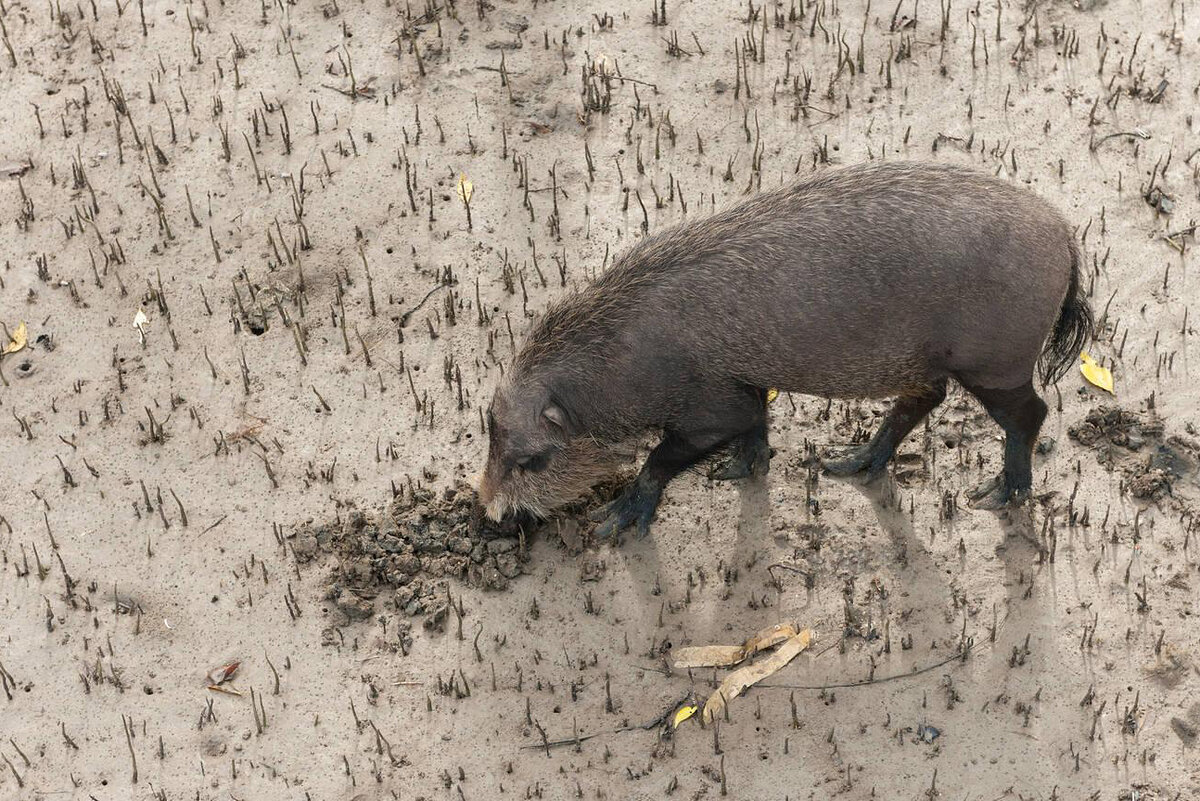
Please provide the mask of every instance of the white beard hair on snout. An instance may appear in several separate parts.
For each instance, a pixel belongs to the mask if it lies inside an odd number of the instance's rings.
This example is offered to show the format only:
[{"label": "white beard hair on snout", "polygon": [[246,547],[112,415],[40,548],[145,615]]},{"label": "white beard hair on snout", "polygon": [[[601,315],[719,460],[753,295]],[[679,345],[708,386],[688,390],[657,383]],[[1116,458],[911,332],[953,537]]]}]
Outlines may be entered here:
[{"label": "white beard hair on snout", "polygon": [[493,523],[500,523],[506,515],[510,513],[525,512],[541,519],[547,518],[551,511],[545,503],[524,501],[520,502],[513,502],[506,494],[498,494],[485,508],[485,514]]},{"label": "white beard hair on snout", "polygon": [[485,507],[487,517],[493,522],[498,523],[503,519],[505,513],[509,511],[510,505],[506,497],[502,495],[498,494]]}]

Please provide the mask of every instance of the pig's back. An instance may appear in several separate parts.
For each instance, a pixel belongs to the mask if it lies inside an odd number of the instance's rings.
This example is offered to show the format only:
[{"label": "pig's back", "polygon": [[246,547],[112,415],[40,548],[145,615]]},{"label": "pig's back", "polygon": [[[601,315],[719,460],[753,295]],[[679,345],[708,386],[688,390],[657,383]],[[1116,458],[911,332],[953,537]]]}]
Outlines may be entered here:
[{"label": "pig's back", "polygon": [[662,339],[662,347],[676,347],[702,371],[728,375],[747,384],[836,397],[889,396],[913,390],[946,375],[969,375],[973,381],[999,385],[1030,373],[1065,296],[1071,272],[1071,232],[1057,211],[1030,192],[975,172],[947,166],[906,163],[883,163],[828,172],[788,188],[757,196],[742,205],[650,238],[629,252],[592,290],[635,293],[645,314],[629,320],[637,336]]}]

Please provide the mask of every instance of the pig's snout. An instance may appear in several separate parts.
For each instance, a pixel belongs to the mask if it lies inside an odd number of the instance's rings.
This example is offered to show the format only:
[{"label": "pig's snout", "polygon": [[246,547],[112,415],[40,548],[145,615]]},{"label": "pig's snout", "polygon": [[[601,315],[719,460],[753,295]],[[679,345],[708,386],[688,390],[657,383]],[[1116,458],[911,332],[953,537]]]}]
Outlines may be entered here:
[{"label": "pig's snout", "polygon": [[500,522],[503,516],[506,505],[502,499],[498,497],[496,483],[489,465],[477,481],[476,492],[478,501],[485,511],[488,518],[495,522]]}]

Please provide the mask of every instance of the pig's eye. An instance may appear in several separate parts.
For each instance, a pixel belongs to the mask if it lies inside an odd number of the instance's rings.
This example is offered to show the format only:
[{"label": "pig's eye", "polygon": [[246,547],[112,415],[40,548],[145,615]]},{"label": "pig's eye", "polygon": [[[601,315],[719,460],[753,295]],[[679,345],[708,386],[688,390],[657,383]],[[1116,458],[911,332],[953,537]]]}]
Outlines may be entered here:
[{"label": "pig's eye", "polygon": [[523,471],[536,473],[545,470],[548,465],[549,459],[548,454],[543,453],[523,457],[517,460],[516,464],[519,469]]}]

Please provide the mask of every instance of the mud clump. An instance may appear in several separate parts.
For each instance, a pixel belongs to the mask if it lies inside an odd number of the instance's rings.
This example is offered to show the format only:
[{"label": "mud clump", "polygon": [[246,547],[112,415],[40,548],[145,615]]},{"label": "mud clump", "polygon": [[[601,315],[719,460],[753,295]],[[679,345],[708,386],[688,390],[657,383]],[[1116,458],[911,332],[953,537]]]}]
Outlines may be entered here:
[{"label": "mud clump", "polygon": [[1098,457],[1101,463],[1111,467],[1114,456],[1113,449],[1118,447],[1133,451],[1139,450],[1149,439],[1160,439],[1163,431],[1162,423],[1156,420],[1146,420],[1138,413],[1117,407],[1102,406],[1088,412],[1084,420],[1068,428],[1068,435],[1081,444],[1099,451]]},{"label": "mud clump", "polygon": [[1164,425],[1158,418],[1116,407],[1101,406],[1090,411],[1083,421],[1069,427],[1068,434],[1072,439],[1096,451],[1098,462],[1110,470],[1119,469],[1127,476],[1124,485],[1135,498],[1154,501],[1174,493],[1175,481],[1195,474],[1197,447],[1183,438],[1174,436],[1164,439]]},{"label": "mud clump", "polygon": [[565,510],[563,519],[540,522],[529,518],[507,518],[499,524],[488,520],[475,502],[473,490],[462,485],[439,492],[423,488],[405,489],[385,507],[371,514],[355,509],[330,524],[301,526],[291,541],[298,562],[312,561],[321,552],[335,556],[325,597],[349,621],[371,618],[380,603],[409,617],[425,615],[427,628],[442,628],[450,603],[449,580],[454,579],[474,588],[501,591],[526,570],[529,540],[546,533],[556,539],[564,528],[575,536],[562,538],[569,549],[582,526],[578,517],[587,505],[584,501]]},{"label": "mud clump", "polygon": [[322,550],[337,556],[326,597],[350,620],[370,618],[379,599],[408,616],[432,614],[439,620],[445,615],[448,596],[446,579],[458,579],[473,587],[503,591],[521,572],[528,557],[521,525],[511,519],[496,525],[482,516],[469,490],[459,487],[438,493],[425,489],[406,490],[374,514],[354,509],[336,523],[297,534],[297,558]]},{"label": "mud clump", "polygon": [[1131,471],[1127,484],[1130,493],[1136,498],[1146,500],[1155,500],[1172,493],[1172,486],[1178,476],[1160,468],[1148,467],[1144,469]]}]

